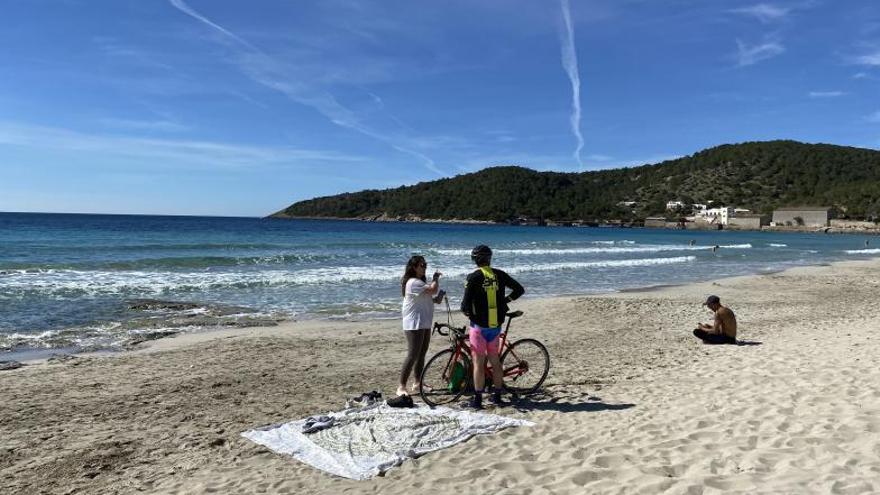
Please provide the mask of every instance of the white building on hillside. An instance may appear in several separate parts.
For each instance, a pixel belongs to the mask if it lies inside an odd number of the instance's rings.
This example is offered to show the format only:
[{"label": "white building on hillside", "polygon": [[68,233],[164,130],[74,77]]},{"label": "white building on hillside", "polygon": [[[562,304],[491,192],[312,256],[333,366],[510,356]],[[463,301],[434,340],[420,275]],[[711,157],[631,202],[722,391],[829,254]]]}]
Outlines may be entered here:
[{"label": "white building on hillside", "polygon": [[668,201],[666,205],[666,209],[669,210],[675,210],[680,208],[684,208],[685,204],[681,201]]},{"label": "white building on hillside", "polygon": [[710,223],[724,225],[729,225],[729,218],[734,216],[733,208],[727,207],[720,207],[718,208],[707,209],[697,212],[696,216]]}]

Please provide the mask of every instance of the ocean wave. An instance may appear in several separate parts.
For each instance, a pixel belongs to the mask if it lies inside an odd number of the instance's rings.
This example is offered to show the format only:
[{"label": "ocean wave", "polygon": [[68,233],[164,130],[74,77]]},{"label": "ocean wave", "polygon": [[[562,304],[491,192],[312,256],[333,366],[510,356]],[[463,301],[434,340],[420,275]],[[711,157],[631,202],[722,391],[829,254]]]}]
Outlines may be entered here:
[{"label": "ocean wave", "polygon": [[636,241],[628,240],[596,240],[591,242],[591,244],[598,245],[615,245],[619,244],[624,245],[632,245],[636,243]]},{"label": "ocean wave", "polygon": [[[24,294],[33,295],[37,294],[65,298],[102,295],[147,296],[158,296],[214,290],[306,285],[328,285],[360,282],[397,281],[402,274],[401,266],[344,266],[295,270],[265,270],[257,272],[200,272],[102,271],[52,270],[36,272],[25,271],[10,273],[0,277],[0,293],[5,293],[7,297]],[[510,273],[610,267],[645,266],[695,261],[694,255],[666,258],[656,258],[525,264],[504,268]],[[473,266],[454,266],[441,269],[446,277],[461,277],[473,271]]]},{"label": "ocean wave", "polygon": [[586,262],[554,263],[519,266],[504,270],[510,273],[517,273],[539,271],[548,271],[572,269],[625,267],[676,264],[692,262],[696,260],[696,256],[682,256],[678,257],[613,260]]},{"label": "ocean wave", "polygon": [[242,242],[166,243],[157,243],[149,242],[125,244],[108,244],[97,242],[93,243],[69,244],[19,244],[14,247],[23,252],[33,252],[70,255],[96,251],[121,253],[134,252],[143,252],[148,253],[200,251],[215,252],[282,251],[282,252],[301,251],[312,253],[329,249],[350,250],[375,250],[379,251],[392,250],[415,250],[425,248],[425,243],[374,241],[356,241],[335,241],[318,243],[298,242],[285,243],[281,242],[268,242],[264,243]]},{"label": "ocean wave", "polygon": [[787,247],[787,244],[781,243],[769,243],[768,245],[771,247]]},{"label": "ocean wave", "polygon": [[[665,245],[644,245],[646,246],[594,247],[556,248],[501,248],[493,250],[493,254],[532,255],[561,255],[584,254],[650,253],[672,251],[699,251],[712,250],[715,246]],[[471,252],[469,249],[436,249],[437,254],[452,256],[469,256]],[[742,244],[719,245],[719,249],[750,249],[754,246],[749,243]]]},{"label": "ocean wave", "polygon": [[4,275],[14,272],[43,273],[55,270],[100,270],[104,269],[115,270],[162,269],[208,269],[216,267],[281,265],[315,262],[328,262],[336,259],[358,257],[362,255],[354,254],[270,254],[272,255],[234,257],[213,256],[175,257],[146,258],[133,260],[93,261],[78,263],[46,263],[37,265],[21,263],[6,263],[0,269],[0,275]]},{"label": "ocean wave", "polygon": [[880,248],[869,248],[867,249],[849,250],[845,250],[845,253],[850,254],[880,254]]},{"label": "ocean wave", "polygon": [[214,250],[241,250],[264,249],[290,249],[295,247],[288,244],[270,243],[225,242],[185,243],[159,243],[145,242],[147,243],[117,244],[103,244],[99,243],[55,245],[49,244],[35,247],[40,250],[84,251],[102,250],[123,251],[147,251],[151,252],[164,251]]},{"label": "ocean wave", "polygon": [[326,261],[337,259],[341,255],[323,254],[274,254],[261,256],[223,257],[216,256],[151,258],[128,261],[117,261],[104,264],[107,268],[123,270],[150,268],[202,268],[259,265],[280,265],[307,262]]}]

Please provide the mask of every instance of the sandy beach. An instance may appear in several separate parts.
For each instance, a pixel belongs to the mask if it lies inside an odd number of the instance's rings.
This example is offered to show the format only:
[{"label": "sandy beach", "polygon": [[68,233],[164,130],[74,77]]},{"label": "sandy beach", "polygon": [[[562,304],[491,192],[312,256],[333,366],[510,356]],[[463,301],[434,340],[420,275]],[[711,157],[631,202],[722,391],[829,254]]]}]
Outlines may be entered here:
[{"label": "sandy beach", "polygon": [[[705,283],[605,295],[526,300],[515,306],[527,314],[512,327],[512,337],[539,337],[550,350],[553,365],[543,393],[494,412],[535,421],[536,427],[511,429],[421,457],[370,481],[354,481],[333,477],[239,437],[247,429],[342,408],[346,397],[375,389],[391,394],[405,349],[397,320],[363,322],[297,321],[270,328],[240,329],[166,339],[140,350],[111,356],[81,356],[0,372],[0,493],[45,493],[412,493],[419,489],[449,492],[531,493],[863,493],[880,491],[880,341],[874,334],[880,326],[880,260],[791,269],[781,273],[722,279]],[[689,334],[696,322],[711,319],[700,303],[710,292],[719,295],[739,316],[741,346],[703,346]],[[446,341],[433,340],[429,354],[441,349]]]}]

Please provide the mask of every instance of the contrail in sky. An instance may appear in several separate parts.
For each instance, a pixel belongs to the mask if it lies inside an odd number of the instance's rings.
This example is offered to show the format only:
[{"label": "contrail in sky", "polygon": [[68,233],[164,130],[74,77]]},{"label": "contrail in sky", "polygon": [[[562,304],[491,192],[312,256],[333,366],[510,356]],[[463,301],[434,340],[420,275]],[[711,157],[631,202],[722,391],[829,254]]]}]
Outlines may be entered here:
[{"label": "contrail in sky", "polygon": [[169,0],[171,5],[193,18],[209,26],[244,48],[240,53],[238,65],[251,79],[260,84],[279,91],[298,103],[312,107],[335,124],[356,131],[385,143],[395,150],[412,156],[422,160],[425,167],[441,176],[448,175],[439,169],[431,158],[406,146],[399,144],[400,138],[377,131],[363,123],[353,111],[339,103],[330,93],[295,80],[282,74],[276,62],[263,52],[232,32],[217,24],[193,9],[183,0]]},{"label": "contrail in sky", "polygon": [[579,171],[583,170],[583,165],[580,154],[584,146],[584,140],[580,129],[581,115],[580,90],[580,82],[577,57],[574,41],[574,32],[571,20],[569,0],[560,0],[565,31],[561,34],[561,58],[562,64],[570,80],[572,88],[572,109],[570,120],[572,131],[578,143],[573,155],[579,166]]},{"label": "contrail in sky", "polygon": [[230,38],[252,50],[256,50],[254,47],[233,33],[227,30],[221,26],[213,22],[200,14],[187,5],[183,0],[169,0],[170,3],[176,8],[205,24],[221,32]]}]

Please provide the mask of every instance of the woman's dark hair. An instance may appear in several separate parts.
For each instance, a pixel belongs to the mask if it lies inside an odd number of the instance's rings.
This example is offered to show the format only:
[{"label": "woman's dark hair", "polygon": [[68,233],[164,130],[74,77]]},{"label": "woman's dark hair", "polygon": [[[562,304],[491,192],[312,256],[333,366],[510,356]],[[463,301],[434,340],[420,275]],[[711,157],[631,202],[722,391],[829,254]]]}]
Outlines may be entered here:
[{"label": "woman's dark hair", "polygon": [[402,296],[405,296],[405,292],[406,284],[410,278],[419,278],[421,281],[426,282],[426,276],[418,277],[416,274],[416,267],[422,264],[426,264],[425,257],[418,255],[413,255],[406,264],[404,275],[401,279],[401,290]]}]

